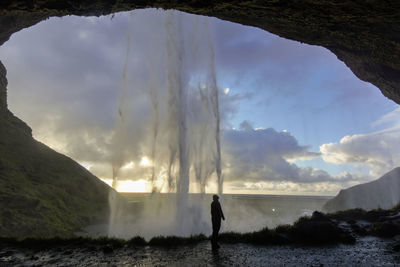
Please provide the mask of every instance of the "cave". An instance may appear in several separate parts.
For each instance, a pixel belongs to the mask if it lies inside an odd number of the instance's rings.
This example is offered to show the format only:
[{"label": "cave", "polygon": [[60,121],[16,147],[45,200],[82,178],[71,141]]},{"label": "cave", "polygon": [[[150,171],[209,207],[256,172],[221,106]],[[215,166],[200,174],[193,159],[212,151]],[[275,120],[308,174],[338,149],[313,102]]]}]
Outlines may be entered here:
[{"label": "cave", "polygon": [[[13,33],[33,25],[50,17],[72,15],[86,16],[111,14],[116,12],[151,7],[167,9],[174,9],[194,14],[217,17],[221,19],[257,27],[285,38],[327,48],[349,67],[357,77],[378,87],[384,95],[400,104],[400,54],[396,52],[400,50],[400,12],[400,4],[394,1],[361,1],[349,2],[327,1],[298,1],[294,3],[283,1],[212,1],[154,2],[140,1],[136,2],[120,1],[66,1],[62,2],[54,1],[6,1],[0,4],[0,45],[7,41]],[[64,164],[73,167],[76,172],[83,173],[81,169],[68,159],[49,151],[31,138],[31,130],[26,124],[11,114],[7,108],[7,91],[6,68],[0,63],[0,136],[5,138],[0,142],[17,144],[17,151],[28,151],[27,157],[32,158],[39,153],[48,159],[55,158]],[[96,183],[96,190],[89,195],[84,189],[80,198],[86,198],[88,202],[95,200],[98,205],[94,207],[88,204],[88,208],[107,213],[101,205],[107,202],[108,189],[98,182],[93,182],[96,178],[85,172],[82,177],[88,184]],[[93,219],[86,216],[82,221],[81,214],[72,216],[63,225],[66,232]],[[44,205],[36,199],[21,199],[11,195],[1,201],[12,201],[40,209]],[[44,163],[39,161],[33,161],[29,167],[22,167],[28,178],[36,178],[32,171],[39,170]],[[58,228],[62,217],[49,217],[47,228],[55,230],[50,234],[62,234]],[[43,234],[34,223],[27,225],[27,231],[35,231],[39,235]],[[0,152],[2,156],[14,149],[6,144]],[[0,230],[3,235],[11,229],[18,229],[15,224]],[[10,211],[3,211],[10,218],[8,224],[20,215],[10,216]],[[72,209],[78,209],[78,205],[71,200]],[[6,163],[0,161],[0,167],[7,168]],[[59,209],[61,207],[49,207],[50,211]],[[57,170],[52,170],[51,177]],[[21,237],[27,234],[21,232]],[[29,213],[22,216],[29,217]],[[69,196],[68,191],[64,198]],[[41,181],[37,176],[36,181]]]}]

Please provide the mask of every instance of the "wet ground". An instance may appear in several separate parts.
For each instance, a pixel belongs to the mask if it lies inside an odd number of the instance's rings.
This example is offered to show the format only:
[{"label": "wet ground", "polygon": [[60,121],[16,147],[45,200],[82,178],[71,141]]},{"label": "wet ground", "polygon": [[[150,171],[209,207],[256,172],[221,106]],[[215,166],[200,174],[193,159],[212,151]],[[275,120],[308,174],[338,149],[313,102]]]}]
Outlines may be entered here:
[{"label": "wet ground", "polygon": [[62,246],[44,250],[26,249],[5,247],[0,250],[0,266],[400,266],[400,254],[392,251],[392,241],[371,237],[357,239],[356,245],[339,245],[323,247],[277,246],[262,247],[245,244],[222,244],[221,249],[217,252],[212,251],[208,242],[202,242],[196,245],[173,248],[141,247],[128,247],[114,248],[110,246]]}]

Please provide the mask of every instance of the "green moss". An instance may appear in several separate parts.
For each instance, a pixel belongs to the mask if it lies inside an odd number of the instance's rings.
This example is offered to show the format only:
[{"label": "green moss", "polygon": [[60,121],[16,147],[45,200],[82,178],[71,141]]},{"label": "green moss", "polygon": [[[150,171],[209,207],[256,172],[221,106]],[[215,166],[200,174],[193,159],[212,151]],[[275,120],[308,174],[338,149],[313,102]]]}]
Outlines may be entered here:
[{"label": "green moss", "polygon": [[277,233],[284,234],[289,234],[291,229],[292,229],[292,225],[286,224],[284,225],[280,225],[275,228],[275,232]]},{"label": "green moss", "polygon": [[357,208],[358,209],[353,209],[342,211],[338,211],[334,213],[327,214],[328,217],[334,219],[347,221],[352,220],[365,220],[367,212],[365,210]]},{"label": "green moss", "polygon": [[127,241],[127,245],[132,246],[143,246],[147,245],[147,243],[143,237],[137,236],[138,237],[134,237]]},{"label": "green moss", "polygon": [[399,205],[398,205],[393,208],[389,210],[380,209],[380,208],[368,211],[366,211],[362,209],[352,209],[348,210],[340,211],[333,213],[327,214],[327,218],[328,217],[332,219],[346,221],[352,221],[363,220],[371,222],[378,222],[383,217],[394,215],[394,211],[395,213],[399,211]]},{"label": "green moss", "polygon": [[400,234],[400,227],[399,225],[389,221],[385,222],[377,222],[372,224],[370,228],[371,234],[376,236],[386,238],[390,238]]},{"label": "green moss", "polygon": [[299,243],[315,245],[325,244],[344,243],[355,243],[355,238],[351,234],[345,231],[333,222],[331,221],[324,215],[323,217],[318,219],[311,217],[303,217],[296,221],[291,229],[289,229],[289,236],[292,241]]},{"label": "green moss", "polygon": [[244,234],[232,232],[222,233],[219,238],[220,241],[224,243],[248,243],[258,245],[279,245],[286,244],[290,242],[286,236],[280,234],[273,230],[270,230],[267,228],[262,229],[262,230],[250,233],[242,233]]}]

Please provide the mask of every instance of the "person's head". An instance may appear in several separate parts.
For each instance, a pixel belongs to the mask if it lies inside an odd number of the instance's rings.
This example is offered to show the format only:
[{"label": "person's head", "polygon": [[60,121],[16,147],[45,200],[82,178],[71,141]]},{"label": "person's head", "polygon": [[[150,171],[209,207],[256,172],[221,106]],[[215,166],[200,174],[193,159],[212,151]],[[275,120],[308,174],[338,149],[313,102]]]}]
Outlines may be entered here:
[{"label": "person's head", "polygon": [[213,197],[213,201],[218,201],[219,198],[217,194],[216,196],[214,193]]}]

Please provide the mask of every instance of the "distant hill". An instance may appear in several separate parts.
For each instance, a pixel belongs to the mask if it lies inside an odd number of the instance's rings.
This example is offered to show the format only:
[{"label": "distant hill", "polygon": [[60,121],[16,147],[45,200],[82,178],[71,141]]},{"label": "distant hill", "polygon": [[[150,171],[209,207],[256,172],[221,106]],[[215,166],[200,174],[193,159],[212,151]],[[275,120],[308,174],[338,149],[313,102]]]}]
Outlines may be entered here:
[{"label": "distant hill", "polygon": [[71,159],[51,149],[45,145],[33,139],[30,128],[24,122],[16,118],[11,112],[7,111],[0,114],[0,236],[11,236],[22,237],[33,236],[37,237],[62,236],[68,236],[81,227],[98,220],[106,220],[108,216],[108,194],[111,188]]},{"label": "distant hill", "polygon": [[380,178],[371,182],[354,186],[344,190],[341,190],[338,195],[326,203],[323,208],[326,211],[330,212],[355,208],[361,208],[366,210],[377,209],[375,208],[389,209],[400,202],[400,167],[397,167],[384,175]]}]

